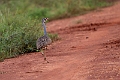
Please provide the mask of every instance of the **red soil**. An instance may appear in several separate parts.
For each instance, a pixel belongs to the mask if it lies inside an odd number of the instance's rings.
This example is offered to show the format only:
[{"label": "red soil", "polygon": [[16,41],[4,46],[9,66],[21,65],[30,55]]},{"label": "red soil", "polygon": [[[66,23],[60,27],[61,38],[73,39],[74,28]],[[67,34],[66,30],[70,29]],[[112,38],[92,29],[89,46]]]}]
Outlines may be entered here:
[{"label": "red soil", "polygon": [[49,32],[54,33],[58,33],[60,40],[57,41],[51,44],[45,52],[50,63],[44,64],[43,65],[44,61],[43,58],[40,52],[27,54],[14,58],[10,59],[6,59],[4,62],[0,62],[0,80],[120,80],[120,2],[119,2],[113,6],[102,9],[89,13],[85,15],[79,16],[72,18],[63,19],[50,22],[47,24],[48,28],[47,28]]}]

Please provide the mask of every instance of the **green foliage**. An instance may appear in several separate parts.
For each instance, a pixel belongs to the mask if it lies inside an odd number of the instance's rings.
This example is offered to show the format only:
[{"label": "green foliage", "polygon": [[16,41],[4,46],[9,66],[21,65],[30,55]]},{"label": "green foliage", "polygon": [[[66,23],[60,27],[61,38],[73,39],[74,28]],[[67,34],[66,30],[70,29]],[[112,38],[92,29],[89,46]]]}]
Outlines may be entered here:
[{"label": "green foliage", "polygon": [[[52,20],[55,19],[68,17],[75,16],[79,14],[82,14],[87,11],[95,9],[99,7],[109,6],[108,5],[110,4],[103,0],[75,0],[77,1],[71,0],[0,0],[0,59],[1,61],[5,59],[6,58],[14,57],[20,54],[36,51],[36,42],[37,38],[43,35],[43,30],[41,27],[41,18],[47,17]],[[57,34],[49,34],[53,41],[58,39],[58,38]]]},{"label": "green foliage", "polygon": [[[29,17],[25,15],[15,14],[14,14],[8,10],[4,11],[1,11],[0,14],[1,21],[0,22],[0,60],[3,60],[5,58],[14,57],[20,54],[36,51],[36,42],[37,38],[43,35],[43,29],[39,26],[41,26],[41,20],[32,19]],[[52,40],[55,40],[57,38],[56,34],[50,34],[50,38],[51,36]]]},{"label": "green foliage", "polygon": [[48,8],[40,9],[37,8],[33,10],[27,15],[29,16],[33,19],[37,19],[44,18],[41,16],[49,17],[49,12],[48,14],[49,10]]},{"label": "green foliage", "polygon": [[[33,43],[31,44],[27,44],[30,43],[33,38],[29,38],[31,37],[29,35],[33,35],[32,37],[36,35],[30,34],[29,34],[30,32],[30,26],[33,30],[35,28],[33,27],[34,28],[31,27],[32,25],[35,26],[28,21],[23,16],[13,15],[10,13],[4,12],[6,13],[1,12],[1,15],[3,16],[0,16],[1,18],[2,19],[0,25],[1,23],[0,27],[1,29],[0,33],[1,31],[0,36],[1,41],[0,50],[1,48],[0,52],[3,54],[6,54],[5,57],[11,57],[15,56],[20,53],[24,53],[25,52],[24,47],[25,49],[29,48],[28,45],[32,45]],[[33,32],[32,29],[31,31]]]},{"label": "green foliage", "polygon": [[101,7],[105,7],[111,5],[112,3],[113,2],[110,3],[109,1],[109,4],[107,0],[75,0],[77,1],[71,0],[66,0],[66,3],[64,4],[66,4],[64,8],[62,8],[66,10],[65,11],[62,15],[62,18],[67,17],[76,16],[82,14],[84,14],[89,11],[94,10]]}]

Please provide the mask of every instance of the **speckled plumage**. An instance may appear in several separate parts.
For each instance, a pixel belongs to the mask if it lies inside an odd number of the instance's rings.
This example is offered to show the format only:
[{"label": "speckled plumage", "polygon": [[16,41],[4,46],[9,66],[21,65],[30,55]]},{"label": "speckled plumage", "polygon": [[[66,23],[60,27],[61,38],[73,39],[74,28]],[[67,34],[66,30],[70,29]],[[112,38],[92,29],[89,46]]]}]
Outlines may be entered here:
[{"label": "speckled plumage", "polygon": [[41,49],[45,47],[51,43],[53,41],[46,35],[43,36],[39,38],[38,38],[36,43],[37,49]]},{"label": "speckled plumage", "polygon": [[51,43],[52,41],[48,35],[47,34],[45,22],[46,22],[48,18],[43,18],[42,21],[42,25],[44,29],[44,36],[41,37],[37,39],[36,45],[37,49],[41,49],[45,47]]}]

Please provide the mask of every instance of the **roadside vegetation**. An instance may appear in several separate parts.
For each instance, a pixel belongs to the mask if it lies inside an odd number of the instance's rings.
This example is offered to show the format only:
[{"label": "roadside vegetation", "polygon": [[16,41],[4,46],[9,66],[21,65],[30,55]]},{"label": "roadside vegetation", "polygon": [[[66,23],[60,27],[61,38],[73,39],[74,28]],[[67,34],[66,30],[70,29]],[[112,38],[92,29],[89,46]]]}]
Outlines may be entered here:
[{"label": "roadside vegetation", "polygon": [[[21,54],[32,52],[35,52],[36,50],[36,42],[37,38],[43,35],[43,30],[41,26],[41,19],[45,17],[47,17],[51,20],[75,16],[82,14],[84,14],[89,11],[94,10],[98,8],[109,6],[113,4],[112,2],[109,2],[109,0],[75,0],[77,1],[71,0],[0,0],[0,60],[2,61],[6,58],[15,57]],[[52,39],[53,41],[57,40],[58,36],[57,34],[50,34],[49,32],[49,35]]]}]

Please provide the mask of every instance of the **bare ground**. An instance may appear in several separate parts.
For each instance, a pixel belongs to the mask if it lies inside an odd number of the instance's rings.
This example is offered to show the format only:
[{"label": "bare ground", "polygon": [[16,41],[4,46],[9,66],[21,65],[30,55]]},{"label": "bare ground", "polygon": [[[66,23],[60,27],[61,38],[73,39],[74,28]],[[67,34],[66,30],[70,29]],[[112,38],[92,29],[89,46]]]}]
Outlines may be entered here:
[{"label": "bare ground", "polygon": [[120,2],[119,2],[113,6],[102,9],[99,9],[95,11],[85,15],[72,18],[64,19],[50,22],[47,24],[48,28],[47,28],[49,32],[54,33],[58,33],[60,40],[57,41],[50,45],[46,51],[45,52],[50,63],[46,64],[45,62],[44,64],[43,58],[40,52],[27,54],[17,57],[18,58],[7,59],[3,62],[0,62],[0,80],[120,80]]}]

